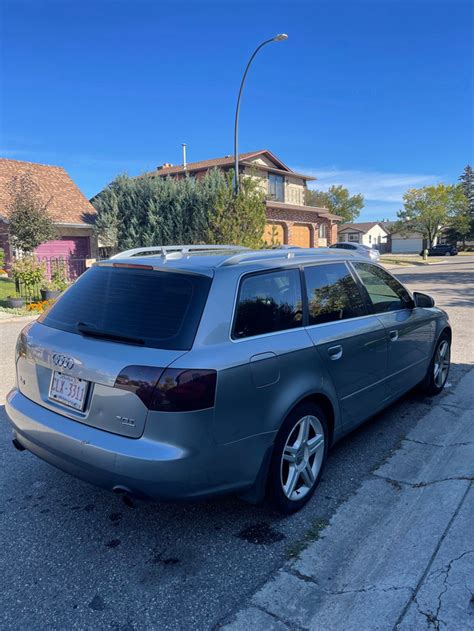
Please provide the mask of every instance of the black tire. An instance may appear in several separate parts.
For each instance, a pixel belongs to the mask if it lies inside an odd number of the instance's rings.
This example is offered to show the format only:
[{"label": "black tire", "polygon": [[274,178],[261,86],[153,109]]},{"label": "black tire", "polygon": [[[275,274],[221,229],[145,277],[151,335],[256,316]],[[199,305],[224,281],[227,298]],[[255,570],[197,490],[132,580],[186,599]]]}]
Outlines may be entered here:
[{"label": "black tire", "polygon": [[[451,338],[447,332],[443,332],[440,336],[436,345],[431,362],[430,362],[426,376],[421,385],[423,391],[430,396],[434,396],[440,393],[443,389],[446,383],[449,374],[450,362]],[[439,353],[442,346],[447,343],[447,358],[448,364],[445,373],[437,377],[436,365],[439,359]]]},{"label": "black tire", "polygon": [[[310,500],[318,485],[323,471],[327,456],[329,435],[327,418],[319,405],[309,402],[299,404],[287,417],[283,423],[276,439],[269,469],[267,484],[267,493],[272,504],[281,513],[290,514],[299,510]],[[289,449],[294,450],[293,440],[297,439],[304,427],[305,422],[308,423],[309,430],[308,434],[309,442],[300,448],[303,455],[299,453],[294,454],[295,461],[290,464],[283,457],[283,452]],[[293,494],[294,498],[290,499],[285,492],[283,485],[284,478],[289,480],[289,466],[297,468],[304,467],[297,477],[297,481],[302,483],[300,487],[297,482]],[[307,466],[304,453],[306,448],[307,455],[312,447],[316,451],[307,457]],[[310,488],[308,479],[313,483]],[[286,487],[290,491],[290,484]],[[308,421],[303,420],[309,417]],[[300,457],[301,461],[297,462]]]}]

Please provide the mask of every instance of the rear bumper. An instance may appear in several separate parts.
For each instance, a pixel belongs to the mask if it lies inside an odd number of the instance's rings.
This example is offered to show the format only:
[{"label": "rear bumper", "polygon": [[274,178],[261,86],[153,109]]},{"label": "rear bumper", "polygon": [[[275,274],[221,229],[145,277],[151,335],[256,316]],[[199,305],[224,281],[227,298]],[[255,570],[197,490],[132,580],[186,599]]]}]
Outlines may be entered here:
[{"label": "rear bumper", "polygon": [[76,422],[42,407],[28,399],[15,388],[7,396],[6,411],[12,426],[14,436],[27,450],[56,467],[79,478],[107,489],[121,488],[138,497],[160,500],[194,499],[225,493],[244,491],[251,488],[256,479],[265,454],[274,437],[270,434],[260,434],[228,445],[214,445],[194,450],[167,443],[161,443],[143,436],[137,439],[123,437]]}]

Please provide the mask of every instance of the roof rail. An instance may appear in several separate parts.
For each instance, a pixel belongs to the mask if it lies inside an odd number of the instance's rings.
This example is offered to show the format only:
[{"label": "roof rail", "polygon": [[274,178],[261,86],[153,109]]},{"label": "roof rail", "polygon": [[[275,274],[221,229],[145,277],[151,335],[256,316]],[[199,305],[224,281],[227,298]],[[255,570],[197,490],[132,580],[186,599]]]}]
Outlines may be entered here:
[{"label": "roof rail", "polygon": [[134,248],[116,254],[110,257],[110,259],[124,258],[128,258],[140,255],[146,255],[159,254],[164,257],[170,253],[180,253],[184,254],[196,251],[244,251],[249,249],[242,246],[226,245],[191,245],[177,245],[161,246],[163,245]]},{"label": "roof rail", "polygon": [[[269,259],[275,259],[282,258],[287,259],[298,258],[306,256],[324,255],[341,256],[341,250],[326,248],[303,248],[290,246],[289,248],[263,250],[242,252],[229,257],[218,265],[220,267],[237,264],[241,262],[248,262]],[[347,251],[344,251],[344,256],[354,257],[358,254]]]}]

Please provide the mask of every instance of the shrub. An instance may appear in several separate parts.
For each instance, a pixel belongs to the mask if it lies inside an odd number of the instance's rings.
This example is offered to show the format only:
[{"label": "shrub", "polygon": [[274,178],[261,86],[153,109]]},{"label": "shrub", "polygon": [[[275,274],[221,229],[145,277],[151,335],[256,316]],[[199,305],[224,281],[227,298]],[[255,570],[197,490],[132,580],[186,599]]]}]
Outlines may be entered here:
[{"label": "shrub", "polygon": [[37,287],[44,282],[45,276],[45,270],[44,265],[39,262],[34,255],[28,255],[14,260],[11,267],[12,276],[16,283],[23,287],[27,296],[31,296]]}]

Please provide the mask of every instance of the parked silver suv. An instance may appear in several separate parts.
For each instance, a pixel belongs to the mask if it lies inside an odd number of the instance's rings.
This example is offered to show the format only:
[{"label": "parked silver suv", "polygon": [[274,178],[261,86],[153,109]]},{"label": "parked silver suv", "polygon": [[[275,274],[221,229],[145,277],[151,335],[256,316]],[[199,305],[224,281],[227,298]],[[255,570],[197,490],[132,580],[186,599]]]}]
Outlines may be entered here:
[{"label": "parked silver suv", "polygon": [[13,429],[15,447],[26,449],[63,470],[112,490],[155,499],[188,499],[233,492],[257,502],[267,493],[282,512],[292,512],[302,507],[315,492],[331,444],[421,382],[430,394],[441,392],[449,371],[451,331],[447,317],[426,294],[411,294],[388,271],[348,251],[334,249],[253,251],[222,246],[182,247],[133,250],[98,264],[81,276],[36,323],[26,325],[19,338],[16,351],[17,383],[8,395],[6,407]]}]

